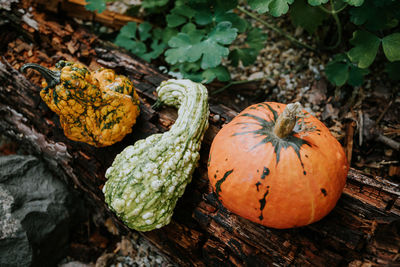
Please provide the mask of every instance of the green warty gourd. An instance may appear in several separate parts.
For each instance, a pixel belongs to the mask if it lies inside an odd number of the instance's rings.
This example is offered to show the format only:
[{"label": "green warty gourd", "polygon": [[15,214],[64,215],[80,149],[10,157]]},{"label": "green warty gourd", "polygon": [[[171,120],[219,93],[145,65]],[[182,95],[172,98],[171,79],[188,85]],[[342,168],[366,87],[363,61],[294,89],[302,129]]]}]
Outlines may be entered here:
[{"label": "green warty gourd", "polygon": [[143,140],[137,141],[133,146],[129,146],[117,155],[112,165],[106,172],[107,181],[103,189],[106,203],[125,223],[128,227],[140,231],[147,231],[162,227],[170,222],[177,200],[184,192],[186,186],[191,180],[192,174],[200,158],[199,151],[204,134],[208,126],[208,118],[209,114],[207,89],[201,84],[192,82],[188,80],[169,80],[163,82],[156,90],[160,101],[167,105],[179,107],[177,119],[169,131],[162,134],[154,134]]}]

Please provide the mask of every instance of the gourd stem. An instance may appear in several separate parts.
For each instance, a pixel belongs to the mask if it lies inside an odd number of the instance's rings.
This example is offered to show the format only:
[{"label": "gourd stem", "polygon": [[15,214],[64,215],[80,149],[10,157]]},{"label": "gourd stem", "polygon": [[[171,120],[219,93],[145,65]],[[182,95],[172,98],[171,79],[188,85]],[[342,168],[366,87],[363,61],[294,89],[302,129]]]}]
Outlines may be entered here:
[{"label": "gourd stem", "polygon": [[39,72],[45,79],[48,85],[47,87],[52,87],[60,83],[62,81],[60,80],[61,72],[59,71],[53,71],[42,66],[38,64],[34,63],[27,63],[22,66],[20,70],[22,71],[20,72],[25,72],[26,69],[31,68]]},{"label": "gourd stem", "polygon": [[279,115],[274,127],[274,131],[275,135],[282,139],[288,136],[293,130],[296,124],[297,118],[301,110],[301,105],[299,102],[295,102],[297,103],[288,104],[282,113]]},{"label": "gourd stem", "polygon": [[162,101],[159,99],[155,100],[157,101],[150,107],[154,110],[158,110],[162,104]]}]

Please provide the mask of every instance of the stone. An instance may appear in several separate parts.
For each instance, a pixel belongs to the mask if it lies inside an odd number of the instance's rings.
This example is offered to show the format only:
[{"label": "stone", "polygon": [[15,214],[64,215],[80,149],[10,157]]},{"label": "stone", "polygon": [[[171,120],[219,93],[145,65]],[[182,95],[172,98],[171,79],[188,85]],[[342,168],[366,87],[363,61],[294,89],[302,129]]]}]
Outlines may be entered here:
[{"label": "stone", "polygon": [[54,266],[65,255],[68,244],[71,223],[80,206],[79,200],[64,182],[52,175],[43,162],[33,156],[11,155],[9,156],[0,156],[0,266]]}]

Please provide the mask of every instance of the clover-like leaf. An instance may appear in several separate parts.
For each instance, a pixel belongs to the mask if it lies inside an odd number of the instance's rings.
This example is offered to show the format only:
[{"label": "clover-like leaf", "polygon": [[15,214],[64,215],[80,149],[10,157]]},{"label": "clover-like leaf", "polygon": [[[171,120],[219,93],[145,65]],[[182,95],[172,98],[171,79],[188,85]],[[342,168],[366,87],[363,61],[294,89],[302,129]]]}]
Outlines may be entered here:
[{"label": "clover-like leaf", "polygon": [[318,7],[314,7],[307,4],[306,0],[296,0],[291,7],[290,12],[290,17],[292,22],[295,26],[299,26],[303,28],[310,34],[314,33],[319,26],[321,25],[324,20],[328,18],[328,15],[322,11]]},{"label": "clover-like leaf", "polygon": [[336,85],[337,86],[341,86],[345,84],[348,79],[349,75],[349,65],[345,63],[341,62],[330,61],[326,66],[325,69],[325,73],[329,81]]},{"label": "clover-like leaf", "polygon": [[148,39],[151,35],[150,30],[151,32],[152,27],[150,23],[146,22],[144,22],[139,25],[138,30],[141,42],[142,41],[144,41]]},{"label": "clover-like leaf", "polygon": [[129,50],[130,51],[134,54],[139,55],[143,54],[147,51],[145,44],[142,42],[138,41],[136,35],[137,27],[136,23],[132,22],[129,22],[123,27],[121,29],[115,40],[115,44]]},{"label": "clover-like leaf", "polygon": [[330,0],[308,0],[308,3],[312,6],[318,6],[326,3]]},{"label": "clover-like leaf", "polygon": [[219,66],[214,68],[213,68],[203,71],[202,76],[203,80],[201,81],[204,83],[209,83],[213,81],[214,79],[218,79],[220,81],[225,82],[230,80],[230,75],[228,70],[223,66]]},{"label": "clover-like leaf", "polygon": [[357,31],[353,33],[353,37],[350,42],[355,46],[348,53],[350,60],[355,63],[361,68],[366,68],[371,65],[375,58],[381,41],[378,37],[366,31]]},{"label": "clover-like leaf", "polygon": [[86,0],[87,4],[85,6],[86,9],[90,11],[98,11],[96,12],[101,13],[106,10],[106,0]]},{"label": "clover-like leaf", "polygon": [[241,61],[243,65],[244,66],[248,66],[254,63],[257,58],[258,54],[257,50],[253,48],[244,48],[240,49],[234,49],[229,55],[229,59],[231,60],[231,64],[234,66],[238,66],[239,62]]},{"label": "clover-like leaf", "polygon": [[387,36],[382,39],[382,44],[383,50],[388,60],[392,62],[400,60],[400,33],[394,33],[392,34]]},{"label": "clover-like leaf", "polygon": [[176,14],[169,14],[166,16],[166,20],[169,28],[170,27],[173,28],[179,26],[183,24],[187,21],[187,18],[183,16]]},{"label": "clover-like leaf", "polygon": [[357,87],[355,86],[360,86],[363,84],[364,80],[364,76],[368,74],[370,70],[366,69],[362,69],[355,66],[350,66],[349,73],[349,75],[347,83],[352,86]]},{"label": "clover-like leaf", "polygon": [[398,25],[400,5],[400,1],[384,0],[375,1],[369,0],[370,1],[365,1],[362,5],[356,8],[351,8],[349,11],[351,23],[352,22],[357,25],[363,25],[364,29],[372,31],[379,31],[396,27]]},{"label": "clover-like leaf", "polygon": [[227,57],[229,53],[229,49],[223,45],[228,45],[232,43],[236,39],[237,33],[237,29],[231,27],[231,22],[220,22],[209,34],[206,39],[195,45],[193,48],[196,52],[200,52],[202,56],[201,65],[202,69],[207,69],[217,67],[221,62],[223,57]]},{"label": "clover-like leaf", "polygon": [[238,30],[238,32],[245,32],[248,26],[248,22],[235,13],[231,12],[224,12],[226,13],[216,14],[215,19],[215,21],[219,23],[219,22],[228,21],[231,23],[233,28],[237,28]]},{"label": "clover-like leaf", "polygon": [[143,0],[145,1],[141,1],[141,6],[146,9],[149,9],[164,6],[168,3],[168,0]]},{"label": "clover-like leaf", "polygon": [[357,7],[361,6],[364,2],[364,0],[343,0],[344,2],[349,4],[350,5]]},{"label": "clover-like leaf", "polygon": [[166,44],[156,39],[154,39],[150,47],[153,50],[150,52],[146,53],[142,55],[140,55],[141,58],[149,62],[153,59],[158,58],[164,51],[166,47]]},{"label": "clover-like leaf", "polygon": [[269,11],[269,5],[271,1],[272,0],[248,0],[248,4],[250,5],[251,9],[252,9],[261,14]]},{"label": "clover-like leaf", "polygon": [[258,51],[265,47],[265,44],[268,37],[269,36],[265,33],[259,28],[252,28],[248,33],[247,35],[246,42],[249,46],[250,47],[256,49],[258,54]]},{"label": "clover-like leaf", "polygon": [[249,0],[248,2],[251,8],[259,13],[264,13],[268,12],[272,15],[276,17],[278,17],[284,14],[286,14],[289,9],[289,4],[293,4],[294,0]]},{"label": "clover-like leaf", "polygon": [[237,35],[237,29],[230,27],[233,25],[229,22],[220,22],[210,33],[208,37],[210,40],[218,43],[226,45],[230,44],[236,39]]},{"label": "clover-like leaf", "polygon": [[195,34],[190,35],[190,34],[181,32],[176,36],[172,37],[167,44],[172,47],[165,52],[165,59],[168,63],[173,64],[184,62],[194,62],[198,60],[202,55],[202,51],[196,47],[199,43],[202,37]]},{"label": "clover-like leaf", "polygon": [[293,0],[272,0],[270,4],[269,5],[269,13],[273,16],[278,17],[282,15],[287,13],[289,9],[289,4],[291,4],[295,1]]}]

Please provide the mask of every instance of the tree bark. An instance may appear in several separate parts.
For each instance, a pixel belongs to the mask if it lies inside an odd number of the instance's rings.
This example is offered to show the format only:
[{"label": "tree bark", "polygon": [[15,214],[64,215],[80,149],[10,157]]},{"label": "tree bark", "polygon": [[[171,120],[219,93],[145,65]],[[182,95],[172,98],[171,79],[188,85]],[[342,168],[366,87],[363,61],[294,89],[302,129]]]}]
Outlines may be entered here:
[{"label": "tree bark", "polygon": [[[64,180],[72,184],[89,198],[96,202],[98,207],[118,221],[114,214],[107,209],[101,189],[105,181],[104,174],[116,155],[129,145],[152,134],[166,131],[176,118],[176,111],[167,107],[156,112],[150,107],[156,98],[154,91],[160,82],[169,78],[150,65],[98,38],[70,20],[60,20],[56,14],[46,14],[33,10],[29,15],[13,11],[0,11],[0,47],[2,54],[0,65],[0,132],[13,138],[44,158],[52,169],[62,174]],[[178,264],[184,266],[210,266],[227,265],[242,266],[297,265],[335,266],[344,265],[359,266],[363,263],[382,264],[399,264],[400,232],[400,193],[399,186],[382,178],[365,175],[354,169],[350,169],[345,190],[335,209],[321,221],[305,227],[286,230],[271,229],[251,222],[227,211],[218,201],[208,185],[207,170],[207,161],[210,144],[223,123],[232,119],[238,113],[222,105],[210,105],[211,115],[219,114],[221,119],[216,122],[210,119],[210,125],[202,144],[200,165],[196,170],[191,183],[178,203],[171,223],[163,228],[141,234]],[[100,66],[111,68],[129,77],[136,87],[141,99],[141,114],[132,134],[126,136],[124,140],[109,147],[97,148],[67,139],[60,128],[58,117],[48,109],[39,96],[39,76],[35,73],[21,74],[18,70],[25,62],[34,62],[48,67],[53,65],[60,59],[79,61],[93,68]],[[119,227],[124,231],[132,231],[120,223]],[[30,3],[22,2],[25,12]]]}]

